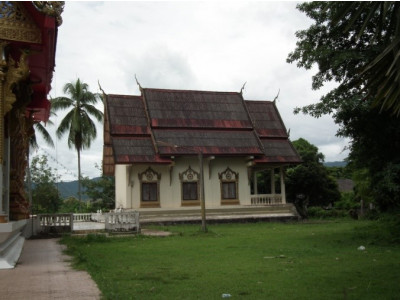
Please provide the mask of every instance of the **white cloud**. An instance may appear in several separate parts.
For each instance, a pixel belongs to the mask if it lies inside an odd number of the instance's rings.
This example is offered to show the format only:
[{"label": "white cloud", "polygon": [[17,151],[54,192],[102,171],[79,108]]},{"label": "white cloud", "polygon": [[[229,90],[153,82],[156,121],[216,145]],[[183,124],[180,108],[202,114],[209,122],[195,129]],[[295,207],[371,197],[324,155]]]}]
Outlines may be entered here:
[{"label": "white cloud", "polygon": [[[106,93],[138,95],[139,91],[134,78],[135,73],[142,86],[156,88],[211,90],[222,91],[239,91],[243,84],[247,82],[244,92],[245,100],[272,100],[280,90],[277,105],[287,128],[291,128],[291,140],[303,137],[320,148],[328,160],[341,160],[346,156],[341,152],[347,141],[335,137],[337,127],[329,116],[317,119],[302,115],[293,115],[293,108],[317,102],[324,91],[311,91],[311,77],[315,71],[306,71],[286,62],[287,55],[295,49],[296,42],[295,31],[309,27],[310,21],[306,16],[295,9],[296,2],[219,2],[66,2],[62,25],[59,29],[52,97],[61,96],[64,83],[80,78],[88,84],[93,92],[99,92],[98,80]],[[98,170],[93,166],[102,162],[102,129],[99,125],[99,136],[90,150],[82,152],[82,172],[90,177],[98,176]],[[65,139],[57,142],[57,150],[48,150],[65,166],[77,174],[76,152],[67,148]]]}]

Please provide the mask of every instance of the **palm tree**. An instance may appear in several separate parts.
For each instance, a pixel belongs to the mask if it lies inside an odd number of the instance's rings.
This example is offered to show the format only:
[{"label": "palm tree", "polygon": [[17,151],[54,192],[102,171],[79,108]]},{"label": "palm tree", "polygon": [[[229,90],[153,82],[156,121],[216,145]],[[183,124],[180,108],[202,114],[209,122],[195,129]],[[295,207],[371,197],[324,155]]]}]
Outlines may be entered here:
[{"label": "palm tree", "polygon": [[71,109],[63,119],[56,130],[56,134],[59,139],[66,133],[68,132],[68,147],[76,149],[78,157],[78,193],[79,201],[81,201],[81,171],[80,154],[82,150],[90,148],[92,141],[97,137],[97,132],[95,124],[90,117],[94,117],[97,121],[102,122],[103,118],[103,113],[94,106],[98,100],[98,95],[91,92],[90,93],[88,84],[81,82],[79,77],[76,82],[66,83],[63,88],[64,94],[68,94],[71,98],[65,97],[58,97],[51,100],[52,107],[55,111],[67,109]]},{"label": "palm tree", "polygon": [[[36,123],[33,125],[35,133],[30,137],[29,144],[30,144],[30,148],[35,150],[39,148],[39,146],[37,142],[36,133],[37,132],[39,132],[44,140],[46,144],[53,148],[54,148],[54,143],[49,133],[43,125],[39,122],[40,123]],[[47,124],[52,125],[54,125],[54,123],[48,119]]]}]

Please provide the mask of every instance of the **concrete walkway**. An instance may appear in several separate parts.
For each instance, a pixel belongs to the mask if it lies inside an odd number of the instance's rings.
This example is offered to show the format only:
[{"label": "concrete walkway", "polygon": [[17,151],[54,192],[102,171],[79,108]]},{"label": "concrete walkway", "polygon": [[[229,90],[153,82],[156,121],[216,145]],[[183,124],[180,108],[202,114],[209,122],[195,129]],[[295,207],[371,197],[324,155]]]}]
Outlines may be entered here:
[{"label": "concrete walkway", "polygon": [[36,240],[26,240],[21,256],[17,264],[16,268],[7,270],[0,270],[0,299],[27,299],[31,300],[60,299],[100,299],[100,292],[96,285],[87,272],[73,270],[67,261],[69,257],[62,254],[62,245],[59,245],[57,239],[40,239]]}]

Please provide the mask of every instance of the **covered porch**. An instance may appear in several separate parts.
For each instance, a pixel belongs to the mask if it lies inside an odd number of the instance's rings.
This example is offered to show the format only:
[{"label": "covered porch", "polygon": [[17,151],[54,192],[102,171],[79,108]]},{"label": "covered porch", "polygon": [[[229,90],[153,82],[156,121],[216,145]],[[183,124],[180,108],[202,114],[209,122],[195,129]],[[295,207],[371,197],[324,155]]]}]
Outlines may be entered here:
[{"label": "covered porch", "polygon": [[258,206],[281,205],[286,204],[285,180],[284,171],[284,166],[278,166],[275,165],[271,166],[256,166],[252,167],[251,171],[251,206]]}]

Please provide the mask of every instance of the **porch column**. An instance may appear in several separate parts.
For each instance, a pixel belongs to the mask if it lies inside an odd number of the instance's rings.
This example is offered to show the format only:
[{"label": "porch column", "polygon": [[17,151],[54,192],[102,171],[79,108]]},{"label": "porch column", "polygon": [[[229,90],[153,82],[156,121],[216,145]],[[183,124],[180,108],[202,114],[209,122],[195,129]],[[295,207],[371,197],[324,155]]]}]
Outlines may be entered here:
[{"label": "porch column", "polygon": [[280,174],[281,186],[281,190],[282,204],[286,204],[286,197],[285,186],[284,173],[282,165],[280,168]]},{"label": "porch column", "polygon": [[254,195],[257,195],[258,193],[258,186],[257,177],[257,173],[255,170],[254,172],[253,187],[254,191]]},{"label": "porch column", "polygon": [[273,167],[270,172],[270,176],[271,190],[271,194],[275,194],[276,193],[275,188],[275,181],[274,177],[275,171]]}]

